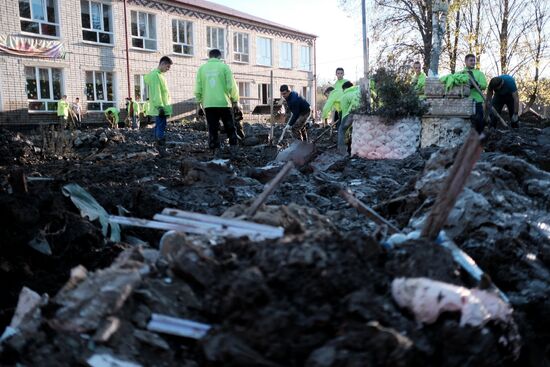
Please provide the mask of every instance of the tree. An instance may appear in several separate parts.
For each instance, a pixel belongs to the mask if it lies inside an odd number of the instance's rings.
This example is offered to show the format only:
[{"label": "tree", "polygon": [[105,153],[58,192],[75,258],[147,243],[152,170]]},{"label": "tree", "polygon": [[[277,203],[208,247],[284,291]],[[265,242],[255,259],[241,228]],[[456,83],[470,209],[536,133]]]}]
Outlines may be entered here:
[{"label": "tree", "polygon": [[[526,46],[529,51],[529,54],[532,60],[533,75],[532,82],[527,84],[529,87],[527,97],[526,109],[530,109],[537,100],[541,90],[541,81],[540,77],[549,63],[547,59],[549,55],[550,43],[550,36],[548,30],[550,15],[550,7],[546,0],[530,0],[530,12],[533,18],[533,26],[530,32],[526,33],[525,40]],[[550,91],[544,91],[548,94]]]},{"label": "tree", "polygon": [[[403,59],[407,59],[411,57],[422,56],[425,71],[427,72],[430,62],[432,47],[432,0],[374,0],[375,9],[369,13],[375,16],[373,23],[374,37],[375,42],[385,40],[381,48],[382,52],[392,52],[395,56],[399,55]],[[357,0],[339,0],[339,5],[346,9],[353,6]]]},{"label": "tree", "polygon": [[528,0],[488,0],[484,2],[487,16],[493,38],[491,44],[497,46],[497,50],[493,49],[490,54],[493,59],[497,73],[506,74],[513,74],[519,71],[529,61],[522,57],[519,57],[522,52],[522,39],[525,32],[528,31],[532,24],[532,20],[530,16],[526,11],[528,7]]}]

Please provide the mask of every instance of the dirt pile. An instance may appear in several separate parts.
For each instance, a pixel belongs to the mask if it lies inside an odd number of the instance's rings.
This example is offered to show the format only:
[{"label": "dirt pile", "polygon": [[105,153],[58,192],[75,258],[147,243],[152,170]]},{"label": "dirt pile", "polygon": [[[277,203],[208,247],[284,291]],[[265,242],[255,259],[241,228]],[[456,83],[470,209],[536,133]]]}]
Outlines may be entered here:
[{"label": "dirt pile", "polygon": [[[468,363],[479,366],[498,366],[512,359],[512,346],[503,343],[507,331],[505,326],[491,323],[482,328],[460,327],[455,315],[442,316],[437,323],[421,327],[392,301],[390,285],[393,278],[425,276],[463,285],[458,268],[445,249],[421,242],[411,242],[387,253],[373,238],[333,235],[306,238],[288,237],[275,243],[253,243],[242,240],[228,241],[214,248],[203,248],[183,241],[171,254],[174,262],[163,271],[163,260],[136,252],[122,257],[133,261],[87,276],[91,283],[101,282],[104,289],[130,280],[134,291],[122,307],[106,300],[106,296],[81,280],[81,285],[70,283],[41,311],[44,316],[37,330],[23,342],[5,345],[4,353],[32,365],[78,364],[99,352],[146,365],[151,364],[156,354],[156,365],[285,366],[393,365],[401,366],[462,366]],[[199,342],[147,332],[146,322],[154,312],[200,321],[212,325],[212,330]],[[107,316],[121,320],[113,337],[99,343],[96,336]],[[87,312],[89,301],[75,301],[81,298],[100,300],[102,305],[112,305],[109,309]],[[151,269],[140,278],[138,269]],[[119,299],[122,295],[108,297]]]},{"label": "dirt pile", "polygon": [[[480,328],[460,327],[457,313],[443,314],[434,325],[419,325],[408,311],[399,308],[390,295],[391,281],[398,277],[425,277],[471,288],[475,286],[442,247],[419,241],[409,241],[389,251],[384,246],[385,232],[348,205],[338,193],[341,188],[350,188],[358,198],[405,231],[417,228],[429,210],[457,150],[424,149],[404,160],[371,161],[341,157],[334,153],[335,136],[328,135],[317,143],[319,154],[307,165],[292,172],[256,215],[254,221],[283,226],[287,235],[278,241],[252,242],[246,239],[229,240],[188,236],[171,248],[156,250],[162,233],[148,229],[123,228],[123,244],[107,245],[97,224],[81,219],[71,202],[60,194],[64,183],[77,183],[89,191],[108,212],[150,219],[166,207],[238,218],[280,168],[272,161],[273,153],[261,145],[270,128],[265,125],[245,125],[249,140],[257,134],[260,145],[242,146],[236,156],[215,160],[206,147],[206,132],[198,125],[170,126],[167,144],[170,158],[158,157],[150,131],[83,130],[70,156],[63,160],[44,159],[22,166],[29,176],[53,177],[53,181],[29,182],[30,193],[22,196],[0,191],[0,201],[5,207],[1,236],[12,236],[0,254],[2,279],[9,279],[10,302],[2,303],[4,323],[11,313],[22,285],[53,297],[69,277],[69,269],[81,263],[90,271],[108,266],[127,243],[139,244],[141,239],[151,245],[127,251],[109,270],[71,279],[71,285],[41,308],[35,332],[10,341],[0,354],[1,363],[21,362],[32,365],[84,364],[87,358],[103,353],[144,365],[278,366],[407,365],[543,366],[549,359],[548,317],[550,289],[549,188],[547,129],[525,126],[517,130],[493,132],[478,163],[444,230],[473,258],[510,300],[523,342],[521,358],[514,360],[515,341],[508,339],[510,326],[492,322]],[[213,326],[205,338],[199,341],[150,332],[146,327],[153,313],[185,318]],[[78,298],[83,306],[105,298],[106,307],[99,307],[93,325],[65,331],[60,325],[70,325],[79,314],[69,302]],[[41,254],[28,243],[41,244],[45,236],[53,255]],[[8,165],[0,168],[3,182],[7,182]],[[90,286],[103,282],[107,293]],[[314,129],[310,135],[318,135],[322,130]]]}]

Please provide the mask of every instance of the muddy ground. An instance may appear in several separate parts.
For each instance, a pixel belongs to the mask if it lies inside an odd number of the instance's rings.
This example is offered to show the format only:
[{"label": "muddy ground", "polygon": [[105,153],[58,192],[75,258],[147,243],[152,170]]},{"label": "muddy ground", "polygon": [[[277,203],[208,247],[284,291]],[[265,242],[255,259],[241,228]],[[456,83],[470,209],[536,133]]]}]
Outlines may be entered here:
[{"label": "muddy ground", "polygon": [[[386,239],[383,231],[349,206],[337,193],[342,186],[352,189],[356,196],[406,232],[419,227],[439,190],[457,149],[426,148],[404,160],[376,161],[340,157],[334,152],[335,136],[327,135],[318,141],[318,154],[310,164],[293,171],[253,220],[285,226],[285,238],[258,243],[244,239],[218,240],[216,247],[199,238],[186,240],[168,265],[142,256],[143,249],[158,248],[161,231],[124,227],[121,243],[106,241],[97,222],[82,218],[72,202],[60,192],[64,184],[76,183],[87,189],[109,213],[148,218],[168,207],[217,215],[240,215],[278,170],[270,166],[275,152],[265,147],[269,127],[259,124],[246,125],[247,138],[235,157],[223,151],[223,165],[208,164],[214,156],[206,149],[206,132],[200,123],[170,126],[167,134],[169,157],[161,158],[154,147],[150,128],[138,131],[97,129],[75,133],[64,155],[42,152],[41,138],[2,131],[0,135],[0,201],[2,209],[0,231],[0,280],[3,296],[0,301],[0,330],[10,322],[22,285],[53,297],[69,277],[70,269],[80,264],[91,271],[108,267],[121,252],[133,251],[137,262],[150,263],[153,271],[142,278],[123,308],[113,313],[123,321],[120,328],[107,343],[91,343],[87,333],[59,331],[51,326],[56,301],[46,308],[39,330],[21,344],[3,347],[0,357],[2,364],[51,365],[82,365],[87,357],[100,350],[143,365],[286,366],[442,365],[457,366],[547,366],[550,360],[550,212],[550,129],[540,125],[525,125],[517,131],[493,131],[465,189],[450,217],[445,231],[475,260],[509,298],[522,341],[520,355],[501,341],[510,333],[509,326],[491,323],[482,328],[459,327],[456,314],[444,314],[434,325],[422,325],[393,301],[389,289],[394,277],[427,277],[469,287],[476,285],[455,264],[447,251],[428,242],[410,241],[390,251],[380,244]],[[146,321],[153,312],[205,322],[215,327],[201,342],[145,332]],[[13,193],[8,178],[19,167],[29,176],[28,193]],[[28,245],[47,240],[52,254],[42,254]],[[189,268],[188,253],[200,254],[199,264]],[[309,133],[314,137],[322,131],[314,127]]]}]

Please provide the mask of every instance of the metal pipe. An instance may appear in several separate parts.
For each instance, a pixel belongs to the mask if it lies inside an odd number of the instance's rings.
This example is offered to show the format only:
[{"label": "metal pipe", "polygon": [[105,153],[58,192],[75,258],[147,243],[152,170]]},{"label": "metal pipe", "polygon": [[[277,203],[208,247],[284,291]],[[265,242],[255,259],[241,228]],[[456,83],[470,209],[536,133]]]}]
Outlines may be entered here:
[{"label": "metal pipe", "polygon": [[316,102],[317,90],[317,82],[316,77],[317,79],[316,70],[316,40],[314,37],[313,42],[313,51],[314,55],[313,60],[313,84],[312,101],[314,116],[314,120],[318,119],[317,112],[317,106]]},{"label": "metal pipe", "polygon": [[128,94],[128,98],[132,96],[131,92],[130,79],[130,71],[129,50],[128,32],[127,11],[127,0],[123,0],[124,8],[124,21],[125,39],[126,51],[125,49],[126,57],[127,81]]},{"label": "metal pipe", "polygon": [[366,97],[367,110],[370,110],[370,91],[369,68],[369,47],[367,35],[366,18],[366,0],[362,0],[361,4],[362,8],[362,31],[363,37],[364,71],[364,79],[363,86],[365,93]]}]

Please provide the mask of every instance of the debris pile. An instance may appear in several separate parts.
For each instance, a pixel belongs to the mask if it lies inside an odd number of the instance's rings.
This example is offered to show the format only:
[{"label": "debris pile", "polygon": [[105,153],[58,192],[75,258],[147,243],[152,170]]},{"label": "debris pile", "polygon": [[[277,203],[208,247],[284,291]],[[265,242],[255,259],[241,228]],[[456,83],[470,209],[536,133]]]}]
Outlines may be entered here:
[{"label": "debris pile", "polygon": [[[260,124],[246,127],[250,138],[261,135],[260,145],[242,146],[237,156],[214,160],[206,148],[206,133],[193,125],[170,127],[167,159],[157,156],[149,131],[90,130],[79,133],[70,160],[43,159],[23,166],[26,176],[52,179],[29,181],[27,194],[8,191],[11,161],[0,166],[2,216],[0,270],[7,295],[1,302],[2,327],[7,326],[0,349],[0,364],[99,366],[101,362],[132,366],[309,366],[376,365],[407,366],[538,366],[548,360],[550,293],[550,179],[547,129],[524,126],[518,130],[493,132],[444,229],[446,235],[473,259],[485,274],[479,283],[458,264],[451,248],[411,236],[424,221],[456,155],[456,149],[425,148],[403,160],[372,161],[339,156],[331,149],[336,137],[329,134],[317,143],[319,154],[303,167],[293,169],[261,207],[248,217],[250,205],[282,168],[262,142],[270,129]],[[264,240],[183,233],[165,232],[148,228],[121,226],[121,242],[111,242],[98,223],[84,217],[61,189],[72,182],[84,187],[110,215],[149,219],[172,212],[169,208],[218,216],[223,220],[244,220],[284,228],[284,237]],[[345,189],[391,223],[391,228],[371,221],[348,204],[340,192]],[[400,240],[389,244],[388,237],[396,227]],[[418,290],[430,286],[431,293]],[[181,223],[195,225],[184,218]],[[100,142],[103,133],[109,140]]]}]

